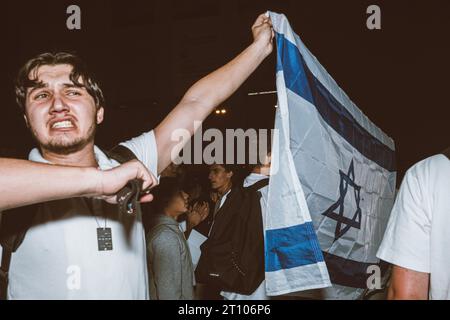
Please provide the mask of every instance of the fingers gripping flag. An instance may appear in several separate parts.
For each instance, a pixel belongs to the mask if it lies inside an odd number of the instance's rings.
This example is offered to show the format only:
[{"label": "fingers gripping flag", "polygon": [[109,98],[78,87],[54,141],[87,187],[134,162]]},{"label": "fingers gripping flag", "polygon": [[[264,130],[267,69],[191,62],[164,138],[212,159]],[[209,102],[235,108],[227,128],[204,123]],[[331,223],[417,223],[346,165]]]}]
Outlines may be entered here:
[{"label": "fingers gripping flag", "polygon": [[327,288],[333,284],[331,288],[310,291],[318,294],[312,297],[349,299],[359,297],[367,285],[368,267],[374,265],[383,269],[375,255],[383,235],[394,199],[396,174],[394,142],[369,120],[351,101],[292,30],[285,16],[269,12],[276,36],[277,52],[277,71],[276,75],[278,106],[275,122],[276,133],[272,157],[272,174],[270,179],[266,229],[266,290],[268,295],[278,295],[313,289]]}]

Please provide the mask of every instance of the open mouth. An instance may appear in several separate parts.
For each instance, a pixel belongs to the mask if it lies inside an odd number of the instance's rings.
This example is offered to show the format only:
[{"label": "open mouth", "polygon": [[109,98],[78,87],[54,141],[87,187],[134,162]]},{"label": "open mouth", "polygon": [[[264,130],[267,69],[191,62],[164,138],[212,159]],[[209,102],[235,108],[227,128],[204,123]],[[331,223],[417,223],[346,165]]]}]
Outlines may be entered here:
[{"label": "open mouth", "polygon": [[69,130],[75,128],[74,124],[73,123],[70,119],[63,119],[65,120],[56,121],[51,124],[51,129],[54,130]]}]

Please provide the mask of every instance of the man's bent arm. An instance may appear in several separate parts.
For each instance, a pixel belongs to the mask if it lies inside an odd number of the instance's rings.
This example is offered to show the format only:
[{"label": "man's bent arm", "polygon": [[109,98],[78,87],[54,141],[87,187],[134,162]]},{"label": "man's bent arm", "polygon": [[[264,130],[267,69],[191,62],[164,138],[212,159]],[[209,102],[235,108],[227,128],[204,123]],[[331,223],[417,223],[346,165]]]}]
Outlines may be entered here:
[{"label": "man's bent arm", "polygon": [[429,284],[429,274],[427,273],[419,272],[404,268],[394,265],[392,272],[392,278],[390,286],[388,292],[388,300],[428,300]]},{"label": "man's bent arm", "polygon": [[191,136],[199,128],[194,128],[194,122],[199,120],[198,124],[202,122],[217,106],[232,95],[272,51],[273,32],[270,20],[264,15],[260,15],[253,26],[252,29],[254,39],[253,43],[229,63],[201,79],[190,88],[179,103],[159,125],[155,128],[155,133],[158,151],[158,173],[163,170],[172,162],[171,155],[177,155],[183,146],[177,141],[172,141],[172,134],[178,129],[187,130]]}]

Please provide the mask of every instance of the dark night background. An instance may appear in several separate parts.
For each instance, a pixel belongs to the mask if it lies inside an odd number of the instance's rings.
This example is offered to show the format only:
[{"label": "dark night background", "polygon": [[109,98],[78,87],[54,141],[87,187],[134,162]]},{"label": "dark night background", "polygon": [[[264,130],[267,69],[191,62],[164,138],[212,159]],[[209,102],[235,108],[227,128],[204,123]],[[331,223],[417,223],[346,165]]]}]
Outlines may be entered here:
[{"label": "dark night background", "polygon": [[[148,1],[68,1],[55,1],[7,1],[0,4],[2,16],[0,60],[2,73],[0,80],[0,99],[2,106],[0,125],[0,155],[25,156],[33,144],[14,101],[13,80],[18,69],[29,57],[45,51],[71,50],[81,55],[100,80],[107,99],[106,120],[98,131],[97,144],[105,148],[152,128],[162,119],[196,80],[224,64],[245,48],[251,41],[251,26],[258,14],[270,10],[286,14],[294,30],[347,94],[372,121],[396,141],[399,181],[407,168],[418,161],[441,151],[450,145],[449,90],[450,58],[450,0],[416,1],[412,0],[378,1],[374,0],[308,1],[296,0],[274,1],[203,0],[189,1],[162,0]],[[269,128],[273,126],[276,99],[275,95],[247,96],[249,92],[275,90],[275,54],[272,54],[230,100],[223,105],[229,112],[224,116],[211,115],[203,127],[236,128]],[[380,5],[382,14],[382,30],[372,32],[366,28],[366,8],[372,4]],[[70,31],[66,27],[66,8],[72,4],[80,5],[82,29]]]}]

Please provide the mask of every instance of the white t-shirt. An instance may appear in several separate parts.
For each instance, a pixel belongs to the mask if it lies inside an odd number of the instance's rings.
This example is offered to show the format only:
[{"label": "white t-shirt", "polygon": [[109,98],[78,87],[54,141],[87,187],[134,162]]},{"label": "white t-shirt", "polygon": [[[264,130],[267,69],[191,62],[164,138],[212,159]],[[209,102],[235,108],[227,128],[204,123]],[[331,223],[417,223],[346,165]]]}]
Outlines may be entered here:
[{"label": "white t-shirt", "polygon": [[443,155],[436,155],[418,163],[408,170],[405,176],[392,211],[390,219],[381,245],[377,255],[381,259],[401,267],[430,274],[430,290],[429,295],[430,299],[450,299],[450,234],[449,230],[450,224],[450,161]]},{"label": "white t-shirt", "polygon": [[[140,214],[135,220],[121,220],[115,207],[99,200],[94,202],[94,207],[101,205],[108,217],[100,216],[94,217],[83,199],[79,198],[55,201],[44,204],[36,216],[37,224],[29,229],[21,246],[12,256],[9,276],[8,299],[149,299],[146,257],[146,248],[145,235]],[[124,143],[153,174],[157,175],[157,150],[154,132],[151,131]],[[113,251],[98,251],[97,228],[106,226],[112,230]],[[109,159],[99,148],[93,147],[100,169],[105,170],[119,165],[115,160]],[[30,152],[29,159],[38,162],[46,162],[36,148]]]},{"label": "white t-shirt", "polygon": [[[271,298],[266,295],[265,279],[263,280],[259,287],[250,295],[245,295],[237,293],[232,292],[228,292],[222,291],[220,294],[227,300],[267,300]],[[268,194],[268,186],[265,186],[258,191],[261,193],[260,203],[262,215],[263,224],[263,228],[265,231],[265,225],[266,213]],[[243,186],[248,187],[252,185],[261,180],[269,178],[268,176],[260,174],[252,173],[244,180]]]}]

